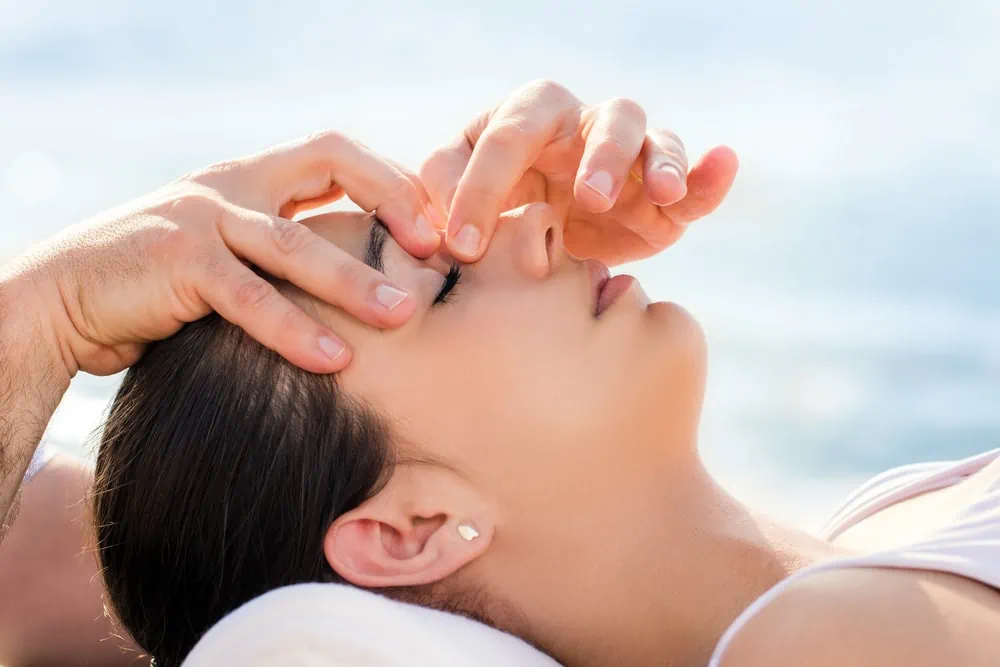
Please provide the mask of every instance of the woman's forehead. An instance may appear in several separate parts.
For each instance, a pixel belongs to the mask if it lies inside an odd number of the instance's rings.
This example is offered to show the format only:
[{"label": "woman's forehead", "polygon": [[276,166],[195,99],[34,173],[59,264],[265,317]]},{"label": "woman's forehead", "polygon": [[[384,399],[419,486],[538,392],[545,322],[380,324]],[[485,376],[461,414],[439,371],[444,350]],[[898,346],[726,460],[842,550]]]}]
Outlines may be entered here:
[{"label": "woman's forehead", "polygon": [[357,259],[364,259],[369,229],[373,221],[372,214],[358,211],[338,211],[318,215],[303,220],[315,233],[336,245]]}]

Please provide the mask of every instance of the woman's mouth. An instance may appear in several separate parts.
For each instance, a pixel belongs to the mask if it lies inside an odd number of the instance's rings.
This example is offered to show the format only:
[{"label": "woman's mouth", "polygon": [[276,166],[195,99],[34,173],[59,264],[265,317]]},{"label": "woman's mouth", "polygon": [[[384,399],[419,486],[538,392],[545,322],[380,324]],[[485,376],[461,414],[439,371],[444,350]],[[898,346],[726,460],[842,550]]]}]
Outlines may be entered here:
[{"label": "woman's mouth", "polygon": [[634,277],[625,274],[611,277],[609,271],[605,265],[598,260],[588,259],[586,263],[592,289],[592,309],[594,316],[598,316],[614,303],[618,298],[628,290],[635,281]]}]

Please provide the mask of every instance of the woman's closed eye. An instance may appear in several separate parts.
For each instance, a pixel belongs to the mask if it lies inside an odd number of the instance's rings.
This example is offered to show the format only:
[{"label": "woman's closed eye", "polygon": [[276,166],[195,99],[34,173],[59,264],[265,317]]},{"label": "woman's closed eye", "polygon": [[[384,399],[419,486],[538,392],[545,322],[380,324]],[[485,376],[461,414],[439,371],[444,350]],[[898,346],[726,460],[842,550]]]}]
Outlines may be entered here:
[{"label": "woman's closed eye", "polygon": [[[392,236],[383,221],[376,216],[372,214],[365,250],[364,262],[377,271],[385,273],[384,256],[387,241]],[[461,281],[462,271],[458,262],[452,262],[443,284],[431,305],[437,305],[448,301],[449,296]]]},{"label": "woman's closed eye", "polygon": [[462,272],[458,263],[453,263],[446,276],[441,289],[435,298],[432,305],[446,303],[455,288],[461,282]]}]

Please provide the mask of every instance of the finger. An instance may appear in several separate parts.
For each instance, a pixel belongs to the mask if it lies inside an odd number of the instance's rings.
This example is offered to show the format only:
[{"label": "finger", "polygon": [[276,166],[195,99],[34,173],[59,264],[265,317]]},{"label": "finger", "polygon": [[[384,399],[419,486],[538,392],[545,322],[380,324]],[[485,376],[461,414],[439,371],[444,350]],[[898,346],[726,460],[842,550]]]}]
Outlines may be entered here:
[{"label": "finger", "polygon": [[689,173],[687,180],[687,194],[682,200],[661,209],[662,213],[675,224],[683,227],[711,213],[722,203],[732,186],[739,167],[738,158],[733,150],[726,146],[719,146],[710,150]]},{"label": "finger", "polygon": [[344,189],[338,186],[335,186],[325,193],[315,198],[303,201],[290,201],[283,205],[279,211],[278,215],[283,218],[292,219],[298,214],[336,202],[344,196]]},{"label": "finger", "polygon": [[646,116],[641,107],[632,100],[620,98],[602,104],[591,111],[592,118],[584,129],[585,147],[574,185],[574,194],[578,202],[591,211],[600,213],[610,209],[628,178],[631,169],[643,146],[646,133]]},{"label": "finger", "polygon": [[276,288],[230,255],[218,258],[200,279],[198,287],[199,296],[224,318],[238,326],[259,342],[301,368],[315,373],[329,373],[341,370],[350,360],[350,352],[343,341],[280,294]]},{"label": "finger", "polygon": [[227,179],[214,178],[212,185],[231,201],[246,208],[276,215],[288,204],[324,200],[334,188],[342,188],[350,199],[367,211],[375,211],[391,230],[394,237],[407,252],[423,259],[437,250],[441,239],[430,222],[429,200],[422,186],[413,183],[393,165],[361,143],[335,131],[324,131],[233,162],[227,171]]},{"label": "finger", "polygon": [[648,130],[641,155],[642,165],[643,185],[648,198],[653,203],[659,206],[666,206],[684,198],[687,193],[688,159],[683,144],[677,135],[667,130],[657,128]]},{"label": "finger", "polygon": [[423,183],[435,209],[446,213],[450,211],[455,192],[462,176],[466,170],[474,148],[467,137],[480,136],[482,130],[472,129],[481,124],[485,127],[491,110],[471,123],[464,132],[433,151],[425,160],[419,170],[419,178]]},{"label": "finger", "polygon": [[415,311],[415,302],[405,290],[387,280],[385,276],[317,234],[304,224],[244,209],[231,211],[220,219],[219,229],[225,243],[237,255],[248,260],[274,277],[290,282],[325,302],[339,307],[367,324],[380,328],[396,327],[406,322]]},{"label": "finger", "polygon": [[575,135],[578,125],[580,102],[562,86],[546,81],[533,83],[516,93],[498,109],[479,136],[467,136],[472,153],[466,170],[459,181],[449,212],[447,242],[452,254],[466,262],[475,261],[480,257],[492,238],[497,220],[512,190],[548,144],[563,135]]},{"label": "finger", "polygon": [[429,203],[426,212],[432,227],[439,234],[446,229],[446,218],[439,212],[448,210],[438,205],[421,176],[414,172],[404,165],[390,158],[384,158],[391,164],[418,189],[426,193]]}]

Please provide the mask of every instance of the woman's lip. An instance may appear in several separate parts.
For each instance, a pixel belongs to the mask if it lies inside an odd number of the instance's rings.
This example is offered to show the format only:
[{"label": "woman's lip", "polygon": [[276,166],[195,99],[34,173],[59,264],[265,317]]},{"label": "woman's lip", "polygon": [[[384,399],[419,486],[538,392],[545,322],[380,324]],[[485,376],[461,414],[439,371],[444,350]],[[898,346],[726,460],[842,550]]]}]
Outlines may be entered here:
[{"label": "woman's lip", "polygon": [[601,294],[605,285],[611,278],[608,268],[600,261],[593,259],[588,259],[585,262],[591,288],[591,310],[596,317],[599,311]]},{"label": "woman's lip", "polygon": [[605,281],[599,294],[597,309],[595,314],[599,315],[614,303],[618,298],[629,290],[632,284],[636,282],[635,278],[626,274],[622,274]]}]

